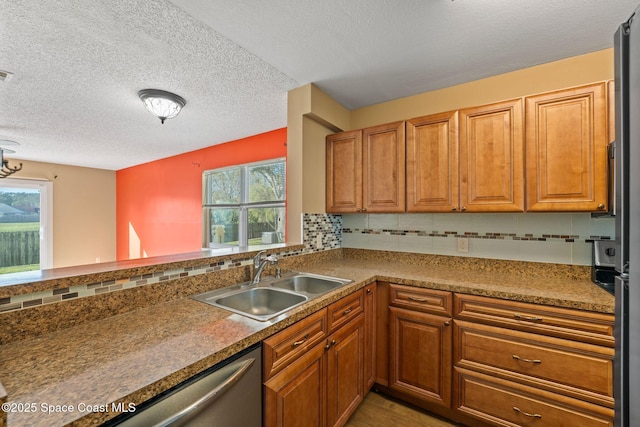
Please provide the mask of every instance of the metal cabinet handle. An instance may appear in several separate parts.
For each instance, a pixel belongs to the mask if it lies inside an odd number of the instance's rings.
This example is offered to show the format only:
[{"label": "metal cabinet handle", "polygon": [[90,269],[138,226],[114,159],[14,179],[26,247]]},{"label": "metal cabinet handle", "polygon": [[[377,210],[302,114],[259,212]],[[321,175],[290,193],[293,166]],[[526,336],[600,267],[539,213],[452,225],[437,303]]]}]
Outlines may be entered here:
[{"label": "metal cabinet handle", "polygon": [[308,340],[308,334],[305,334],[305,335],[302,339],[298,341],[294,341],[290,346],[294,348],[303,344]]},{"label": "metal cabinet handle", "polygon": [[244,376],[253,365],[256,359],[252,358],[243,362],[228,378],[202,397],[185,408],[157,424],[156,427],[166,427],[174,424],[175,422],[188,415],[197,409],[210,404],[219,399],[234,385]]},{"label": "metal cabinet handle", "polygon": [[445,321],[444,324],[446,326],[450,326],[450,321]]},{"label": "metal cabinet handle", "polygon": [[327,340],[327,344],[325,345],[325,349],[328,350],[331,346],[336,344],[336,340],[332,340],[332,341]]},{"label": "metal cabinet handle", "polygon": [[350,307],[348,309],[343,311],[343,315],[345,315],[345,316],[349,314],[354,310],[352,309],[354,308]]},{"label": "metal cabinet handle", "polygon": [[410,296],[409,295],[408,299],[415,302],[420,302],[422,303],[427,302],[430,300],[426,298],[422,298]]},{"label": "metal cabinet handle", "polygon": [[372,288],[371,290],[370,288],[366,290],[366,292],[368,295],[372,294]]},{"label": "metal cabinet handle", "polygon": [[601,210],[603,210],[605,207],[605,205],[601,203],[602,204],[598,204],[597,208]]},{"label": "metal cabinet handle", "polygon": [[451,207],[453,208],[450,210],[455,211],[457,210],[457,207]]},{"label": "metal cabinet handle", "polygon": [[513,317],[518,320],[522,320],[534,322],[542,322],[543,320],[543,318],[537,317],[531,317],[525,316],[518,314],[514,314]]},{"label": "metal cabinet handle", "polygon": [[534,364],[541,364],[542,362],[541,360],[537,359],[532,359],[522,358],[517,355],[512,355],[512,358],[516,360]]},{"label": "metal cabinet handle", "polygon": [[513,410],[519,413],[528,417],[535,418],[542,418],[542,415],[538,414],[534,414],[528,413],[523,411],[517,407],[515,407],[514,405]]},{"label": "metal cabinet handle", "polygon": [[464,206],[463,206],[461,207],[461,211],[464,211],[462,212],[466,211],[466,207]]}]

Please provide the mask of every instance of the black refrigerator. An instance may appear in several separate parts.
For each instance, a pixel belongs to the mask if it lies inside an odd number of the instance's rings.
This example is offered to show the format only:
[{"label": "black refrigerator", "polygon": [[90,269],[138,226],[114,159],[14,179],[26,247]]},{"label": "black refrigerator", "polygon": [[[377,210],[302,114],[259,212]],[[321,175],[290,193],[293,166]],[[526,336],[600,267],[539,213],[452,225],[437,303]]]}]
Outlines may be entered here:
[{"label": "black refrigerator", "polygon": [[616,240],[615,251],[617,276],[615,284],[616,318],[614,331],[616,342],[614,370],[615,425],[621,427],[640,426],[640,6],[629,19],[619,27],[614,36],[615,100],[616,133],[615,144],[615,192],[614,203]]}]

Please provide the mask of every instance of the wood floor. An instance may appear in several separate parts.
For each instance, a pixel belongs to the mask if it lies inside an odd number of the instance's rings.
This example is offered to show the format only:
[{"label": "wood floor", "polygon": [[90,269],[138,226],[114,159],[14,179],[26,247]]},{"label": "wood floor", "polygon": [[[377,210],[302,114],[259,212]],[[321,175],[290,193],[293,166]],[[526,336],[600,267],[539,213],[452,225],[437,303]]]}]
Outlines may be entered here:
[{"label": "wood floor", "polygon": [[415,426],[426,427],[458,427],[459,425],[426,412],[418,408],[409,405],[382,394],[371,391],[365,397],[364,401],[350,418],[345,427],[371,427],[378,426],[411,427]]}]

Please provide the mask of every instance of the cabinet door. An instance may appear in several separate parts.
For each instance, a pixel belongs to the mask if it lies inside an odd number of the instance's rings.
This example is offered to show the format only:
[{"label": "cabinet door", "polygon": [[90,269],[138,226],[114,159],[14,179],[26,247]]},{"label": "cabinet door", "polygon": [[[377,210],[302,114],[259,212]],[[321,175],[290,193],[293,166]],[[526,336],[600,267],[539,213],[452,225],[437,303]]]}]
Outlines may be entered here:
[{"label": "cabinet door", "polygon": [[377,301],[377,285],[375,282],[368,285],[364,288],[364,373],[365,392],[371,389],[376,380],[376,357],[377,353],[376,344],[376,327],[377,321],[376,317]]},{"label": "cabinet door", "polygon": [[363,179],[363,210],[370,213],[381,212],[405,212],[405,125],[403,121],[363,129],[363,153],[362,157]]},{"label": "cabinet door", "polygon": [[407,212],[447,212],[459,210],[459,194],[458,190],[459,180],[458,151],[458,111],[444,113],[415,118],[407,121],[406,127],[407,163]]},{"label": "cabinet door", "polygon": [[313,348],[302,357],[264,383],[264,426],[269,427],[324,427],[326,420],[326,387],[325,344],[322,343]]},{"label": "cabinet door", "polygon": [[451,318],[390,307],[390,388],[405,393],[414,398],[448,408],[451,403],[452,336]]},{"label": "cabinet door", "polygon": [[470,212],[520,212],[524,210],[524,153],[522,99],[518,99],[472,108],[460,110],[460,210]]},{"label": "cabinet door", "polygon": [[358,130],[328,135],[326,139],[326,211],[330,213],[351,213],[360,212],[362,208],[362,130]]},{"label": "cabinet door", "polygon": [[607,104],[605,83],[592,85],[527,97],[525,109],[526,119],[526,145],[527,211],[598,211],[607,209]]},{"label": "cabinet door", "polygon": [[357,319],[352,320],[349,324],[342,327],[336,333],[329,337],[329,348],[327,354],[327,410],[328,426],[341,426],[345,424],[349,417],[363,400],[364,392],[364,363],[363,359],[364,353],[364,316],[360,315]]}]

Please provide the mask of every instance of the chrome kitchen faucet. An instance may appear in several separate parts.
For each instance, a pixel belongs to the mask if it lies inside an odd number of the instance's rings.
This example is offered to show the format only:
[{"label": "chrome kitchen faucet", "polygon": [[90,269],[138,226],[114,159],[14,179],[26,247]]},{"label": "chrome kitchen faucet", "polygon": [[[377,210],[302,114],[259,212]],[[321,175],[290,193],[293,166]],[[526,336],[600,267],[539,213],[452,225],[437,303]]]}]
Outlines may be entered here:
[{"label": "chrome kitchen faucet", "polygon": [[253,279],[251,283],[254,284],[258,284],[261,279],[261,275],[267,263],[271,263],[277,265],[278,261],[277,257],[273,254],[262,258],[262,255],[267,251],[262,249],[253,259],[254,271],[254,275]]}]

